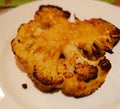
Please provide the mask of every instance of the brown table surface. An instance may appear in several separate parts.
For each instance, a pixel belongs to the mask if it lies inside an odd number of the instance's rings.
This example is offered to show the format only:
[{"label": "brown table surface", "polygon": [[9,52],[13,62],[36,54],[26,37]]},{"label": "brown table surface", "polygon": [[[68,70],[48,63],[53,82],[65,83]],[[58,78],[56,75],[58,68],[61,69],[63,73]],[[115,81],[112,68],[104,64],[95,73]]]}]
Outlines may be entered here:
[{"label": "brown table surface", "polygon": [[115,0],[114,4],[117,5],[119,5],[120,7],[120,0]]}]

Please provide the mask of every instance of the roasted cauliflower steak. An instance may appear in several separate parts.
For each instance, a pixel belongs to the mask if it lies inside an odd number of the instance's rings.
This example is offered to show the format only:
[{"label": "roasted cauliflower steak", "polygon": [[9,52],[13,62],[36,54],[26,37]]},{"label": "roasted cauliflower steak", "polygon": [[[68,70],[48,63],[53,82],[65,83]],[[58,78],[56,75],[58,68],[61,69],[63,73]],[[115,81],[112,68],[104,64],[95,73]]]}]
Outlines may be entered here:
[{"label": "roasted cauliflower steak", "polygon": [[39,9],[35,14],[33,20],[31,20],[27,23],[20,25],[18,32],[15,38],[11,42],[12,50],[14,54],[17,61],[23,66],[29,77],[37,88],[44,92],[52,92],[60,90],[66,95],[76,97],[81,97],[89,95],[96,91],[104,82],[107,75],[111,67],[110,61],[106,58],[105,53],[113,53],[113,48],[118,42],[120,38],[120,31],[117,27],[110,23],[100,18],[94,18],[87,20],[82,21],[75,17],[75,21],[71,22],[69,20],[70,16],[70,12],[66,11],[59,7],[50,5],[42,5]]}]

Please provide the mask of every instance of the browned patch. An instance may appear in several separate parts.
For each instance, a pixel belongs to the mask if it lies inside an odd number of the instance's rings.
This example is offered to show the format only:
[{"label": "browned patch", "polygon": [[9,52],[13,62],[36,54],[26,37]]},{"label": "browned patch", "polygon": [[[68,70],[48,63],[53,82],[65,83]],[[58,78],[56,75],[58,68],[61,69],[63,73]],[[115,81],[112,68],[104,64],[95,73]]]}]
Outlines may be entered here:
[{"label": "browned patch", "polygon": [[91,80],[96,79],[98,75],[98,71],[97,67],[95,67],[91,65],[85,64],[87,65],[83,65],[79,63],[75,65],[75,69],[74,73],[77,74],[78,78],[78,80],[82,81],[80,80],[87,82],[89,82]]},{"label": "browned patch", "polygon": [[102,59],[104,60],[100,60],[99,64],[102,70],[104,70],[109,71],[111,67],[111,64],[109,60],[107,59]]}]

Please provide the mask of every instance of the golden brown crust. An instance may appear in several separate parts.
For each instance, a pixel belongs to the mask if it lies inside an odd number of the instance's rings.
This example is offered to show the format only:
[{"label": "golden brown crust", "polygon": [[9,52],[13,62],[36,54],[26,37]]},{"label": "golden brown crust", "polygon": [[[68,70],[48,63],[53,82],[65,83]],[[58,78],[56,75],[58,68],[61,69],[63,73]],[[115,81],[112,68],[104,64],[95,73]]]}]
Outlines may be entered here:
[{"label": "golden brown crust", "polygon": [[69,22],[70,13],[68,11],[64,11],[60,8],[55,6],[48,5],[46,6],[41,6],[39,10],[35,14],[34,19],[28,23],[22,24],[18,30],[18,35],[11,41],[12,50],[16,57],[16,60],[23,65],[29,77],[33,82],[37,88],[45,92],[60,90],[65,94],[71,96],[78,97],[82,97],[91,94],[96,90],[103,84],[108,73],[111,67],[110,61],[104,56],[106,52],[113,53],[112,49],[118,42],[120,38],[120,30],[110,23],[102,19],[95,18],[89,20],[81,21],[76,17],[74,22]]},{"label": "golden brown crust", "polygon": [[63,11],[62,8],[56,6],[48,5],[43,5],[41,6],[40,6],[39,10],[36,12],[34,17],[35,21],[39,22],[41,26],[42,29],[46,29],[47,27],[47,29],[56,24],[59,22],[62,22],[63,23],[65,19],[65,21],[70,17],[70,13],[67,11]]}]

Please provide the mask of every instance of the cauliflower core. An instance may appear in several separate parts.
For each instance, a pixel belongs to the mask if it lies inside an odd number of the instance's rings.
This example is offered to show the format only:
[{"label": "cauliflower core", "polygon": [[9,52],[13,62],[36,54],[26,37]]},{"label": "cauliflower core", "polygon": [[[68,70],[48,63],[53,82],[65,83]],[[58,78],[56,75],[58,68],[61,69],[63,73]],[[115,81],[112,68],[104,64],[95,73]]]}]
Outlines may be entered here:
[{"label": "cauliflower core", "polygon": [[81,21],[76,17],[74,22],[69,22],[70,13],[68,11],[64,11],[59,7],[49,5],[45,6],[41,6],[35,14],[34,19],[29,22],[30,23],[23,24],[19,27],[17,36],[11,41],[12,50],[15,55],[17,61],[23,66],[27,73],[29,77],[33,82],[37,88],[44,92],[48,92],[60,90],[66,95],[76,97],[82,97],[91,94],[99,88],[103,84],[108,73],[111,67],[111,63],[105,56],[105,52],[113,53],[112,49],[118,42],[120,38],[120,30],[110,23],[104,20],[99,18],[95,18],[88,20]]}]

